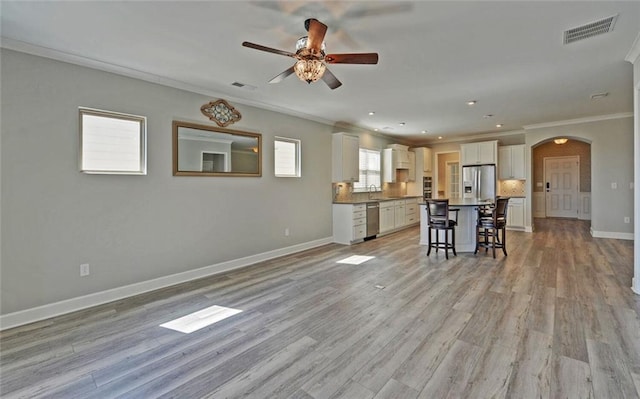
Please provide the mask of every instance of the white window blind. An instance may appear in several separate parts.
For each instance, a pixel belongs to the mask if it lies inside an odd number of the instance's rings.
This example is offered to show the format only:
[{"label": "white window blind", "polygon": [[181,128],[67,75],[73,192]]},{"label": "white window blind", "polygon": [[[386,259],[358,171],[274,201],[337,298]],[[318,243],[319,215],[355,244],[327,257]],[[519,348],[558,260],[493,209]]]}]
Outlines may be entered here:
[{"label": "white window blind", "polygon": [[80,139],[81,143],[80,170],[86,173],[117,174],[146,174],[146,118],[137,116],[89,109],[80,108]]},{"label": "white window blind", "polygon": [[359,181],[354,183],[354,191],[358,192],[368,191],[370,186],[375,185],[377,191],[381,190],[381,160],[380,151],[361,148],[359,150]]},{"label": "white window blind", "polygon": [[274,171],[276,177],[301,177],[300,158],[300,140],[278,137],[276,137],[274,141]]}]

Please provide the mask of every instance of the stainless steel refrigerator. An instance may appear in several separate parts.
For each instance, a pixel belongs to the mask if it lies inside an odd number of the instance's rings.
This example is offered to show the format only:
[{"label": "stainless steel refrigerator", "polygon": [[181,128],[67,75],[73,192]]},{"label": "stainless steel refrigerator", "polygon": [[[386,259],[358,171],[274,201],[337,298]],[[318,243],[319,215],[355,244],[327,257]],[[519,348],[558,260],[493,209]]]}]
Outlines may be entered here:
[{"label": "stainless steel refrigerator", "polygon": [[496,167],[493,163],[488,165],[466,166],[462,166],[463,188],[463,199],[471,198],[481,200],[488,200],[495,201],[496,195]]}]

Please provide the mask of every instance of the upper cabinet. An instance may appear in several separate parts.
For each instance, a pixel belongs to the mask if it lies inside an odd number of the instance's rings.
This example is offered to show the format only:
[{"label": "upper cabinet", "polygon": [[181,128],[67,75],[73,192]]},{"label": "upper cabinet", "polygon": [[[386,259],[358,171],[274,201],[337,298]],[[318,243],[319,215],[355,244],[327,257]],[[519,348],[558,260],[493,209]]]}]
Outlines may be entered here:
[{"label": "upper cabinet", "polygon": [[503,146],[499,148],[499,179],[504,180],[511,179],[522,180],[526,179],[525,162],[525,145],[514,145],[510,146]]},{"label": "upper cabinet", "polygon": [[410,151],[408,153],[409,164],[408,173],[408,181],[412,182],[416,180],[416,155],[414,152]]},{"label": "upper cabinet", "polygon": [[[385,183],[389,183],[406,182],[410,180],[410,173],[411,163],[410,161],[408,147],[396,144],[387,146],[392,148],[382,149],[383,160],[382,164],[383,168],[382,175],[382,181]],[[413,170],[415,181],[415,164]]]},{"label": "upper cabinet", "polygon": [[359,137],[343,133],[335,133],[332,137],[332,182],[354,182],[359,180]]},{"label": "upper cabinet", "polygon": [[462,165],[495,164],[497,163],[497,141],[488,141],[486,142],[482,142],[465,144],[461,144],[461,155]]},{"label": "upper cabinet", "polygon": [[432,153],[431,148],[423,147],[411,148],[411,151],[415,153],[416,159],[416,172],[418,176],[423,175],[430,175],[432,168]]}]

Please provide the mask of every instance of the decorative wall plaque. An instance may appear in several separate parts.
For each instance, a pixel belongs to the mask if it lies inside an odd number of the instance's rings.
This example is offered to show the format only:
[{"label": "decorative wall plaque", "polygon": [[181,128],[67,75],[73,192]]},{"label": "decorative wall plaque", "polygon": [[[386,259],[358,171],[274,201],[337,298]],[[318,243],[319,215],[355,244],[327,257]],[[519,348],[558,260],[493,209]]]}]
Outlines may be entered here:
[{"label": "decorative wall plaque", "polygon": [[201,107],[201,112],[211,120],[217,123],[221,127],[225,127],[238,121],[241,119],[241,114],[232,106],[224,100],[220,99],[220,100],[209,102]]}]

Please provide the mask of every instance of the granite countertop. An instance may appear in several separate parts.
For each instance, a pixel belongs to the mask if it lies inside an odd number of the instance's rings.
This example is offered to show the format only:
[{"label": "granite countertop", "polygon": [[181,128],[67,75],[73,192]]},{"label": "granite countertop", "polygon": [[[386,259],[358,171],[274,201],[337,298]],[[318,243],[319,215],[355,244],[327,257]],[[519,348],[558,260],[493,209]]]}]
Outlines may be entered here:
[{"label": "granite countertop", "polygon": [[[476,206],[489,205],[493,204],[493,201],[490,201],[466,198],[467,199],[452,199],[448,202],[450,207],[459,207]],[[421,205],[426,205],[426,202],[422,201],[424,202],[420,202]]]},{"label": "granite countertop", "polygon": [[381,202],[398,200],[416,198],[423,198],[420,196],[404,196],[400,197],[387,197],[367,199],[356,200],[334,201],[333,200],[333,204],[360,204],[374,202]]}]

